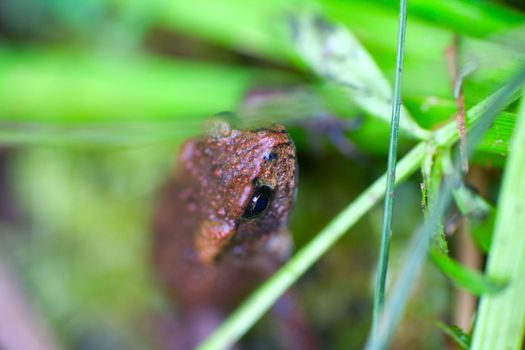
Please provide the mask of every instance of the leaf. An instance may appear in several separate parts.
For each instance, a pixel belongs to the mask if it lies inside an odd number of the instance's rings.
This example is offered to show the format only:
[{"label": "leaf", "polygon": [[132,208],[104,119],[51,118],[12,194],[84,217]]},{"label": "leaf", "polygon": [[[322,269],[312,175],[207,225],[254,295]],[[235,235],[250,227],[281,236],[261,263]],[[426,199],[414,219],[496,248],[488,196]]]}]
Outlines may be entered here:
[{"label": "leaf", "polygon": [[480,272],[466,268],[442,252],[434,248],[430,252],[430,256],[432,260],[436,265],[446,276],[450,278],[455,285],[475,295],[488,294],[494,294],[502,290],[506,286],[505,282],[482,275]]},{"label": "leaf", "polygon": [[524,233],[525,221],[525,154],[524,150],[525,142],[525,100],[522,98],[518,121],[512,137],[509,155],[503,176],[494,234],[486,270],[491,275],[509,279],[509,285],[502,293],[495,296],[487,295],[482,297],[478,311],[478,317],[474,331],[472,347],[473,350],[488,349],[522,349],[525,330],[525,280],[522,275],[525,270],[525,237]]},{"label": "leaf", "polygon": [[[342,86],[350,98],[364,110],[372,115],[390,123],[393,94],[391,86],[371,56],[350,31],[340,25],[334,24],[312,14],[304,14],[295,17],[295,44],[299,54],[315,73]],[[400,129],[415,137],[422,138],[428,137],[428,132],[421,128],[412,118],[405,108],[401,107]]]},{"label": "leaf", "polygon": [[471,340],[470,335],[466,333],[459,327],[454,325],[450,325],[450,326],[438,321],[436,325],[455,341],[455,343],[464,349],[468,350],[470,346]]},{"label": "leaf", "polygon": [[[88,52],[65,50],[28,50],[0,48],[0,113],[4,120],[27,121],[93,122],[108,121],[139,121],[170,120],[198,116],[202,118],[236,106],[249,86],[257,70],[225,65],[161,59],[145,55],[139,55],[125,59],[111,54],[99,55]],[[273,74],[269,70],[264,74]]]}]

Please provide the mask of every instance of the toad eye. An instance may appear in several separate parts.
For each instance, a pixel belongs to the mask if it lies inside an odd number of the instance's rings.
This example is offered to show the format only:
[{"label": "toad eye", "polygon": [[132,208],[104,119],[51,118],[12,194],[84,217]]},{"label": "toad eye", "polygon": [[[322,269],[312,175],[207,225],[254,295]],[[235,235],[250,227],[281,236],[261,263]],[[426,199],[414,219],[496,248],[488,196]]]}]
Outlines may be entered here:
[{"label": "toad eye", "polygon": [[251,199],[246,208],[243,215],[243,219],[254,219],[265,211],[269,205],[271,193],[272,191],[270,187],[264,185],[256,187]]},{"label": "toad eye", "polygon": [[264,156],[264,160],[268,162],[268,161],[272,161],[276,159],[277,159],[277,154],[274,152],[271,153]]}]

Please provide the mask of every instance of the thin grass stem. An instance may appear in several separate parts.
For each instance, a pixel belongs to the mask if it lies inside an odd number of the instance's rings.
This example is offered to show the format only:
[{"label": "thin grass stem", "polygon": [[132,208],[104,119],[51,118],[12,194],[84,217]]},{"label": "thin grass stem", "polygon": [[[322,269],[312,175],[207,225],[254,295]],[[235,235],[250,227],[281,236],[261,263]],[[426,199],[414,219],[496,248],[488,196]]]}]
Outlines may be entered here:
[{"label": "thin grass stem", "polygon": [[406,21],[406,0],[400,0],[398,36],[398,40],[396,62],[396,70],[394,90],[394,96],[392,104],[392,115],[389,148],[387,172],[387,180],[384,203],[384,211],[382,228],[380,249],[374,296],[372,323],[373,332],[376,332],[379,322],[379,318],[382,312],[384,302],[385,286],[388,267],[391,232],[391,227],[394,199],[394,188],[396,172],[397,150],[401,102],[402,66],[403,68]]}]

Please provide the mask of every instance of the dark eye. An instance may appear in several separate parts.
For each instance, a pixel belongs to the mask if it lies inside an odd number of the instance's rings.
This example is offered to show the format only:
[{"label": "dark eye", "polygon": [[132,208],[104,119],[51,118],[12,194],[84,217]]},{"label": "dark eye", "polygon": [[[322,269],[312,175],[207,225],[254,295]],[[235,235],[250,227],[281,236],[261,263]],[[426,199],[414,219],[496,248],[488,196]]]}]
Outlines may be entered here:
[{"label": "dark eye", "polygon": [[271,192],[271,188],[263,185],[256,188],[250,201],[243,214],[243,218],[248,219],[252,219],[258,216],[265,211],[269,204],[270,200]]},{"label": "dark eye", "polygon": [[264,160],[267,161],[271,161],[277,159],[277,154],[273,152],[269,154],[264,156]]}]

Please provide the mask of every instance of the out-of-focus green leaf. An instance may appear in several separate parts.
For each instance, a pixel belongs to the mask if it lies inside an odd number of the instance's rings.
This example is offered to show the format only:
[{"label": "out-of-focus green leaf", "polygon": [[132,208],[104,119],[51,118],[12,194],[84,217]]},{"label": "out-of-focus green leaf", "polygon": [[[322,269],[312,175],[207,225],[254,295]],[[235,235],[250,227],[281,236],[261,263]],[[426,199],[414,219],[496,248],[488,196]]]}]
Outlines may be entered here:
[{"label": "out-of-focus green leaf", "polygon": [[505,168],[499,200],[498,213],[493,238],[486,268],[486,272],[492,276],[508,279],[509,285],[500,295],[483,295],[478,311],[478,317],[474,331],[472,350],[513,349],[522,349],[525,329],[525,279],[522,274],[525,269],[525,237],[524,233],[525,221],[525,105],[525,100],[522,98],[518,120],[512,138],[508,160]]},{"label": "out-of-focus green leaf", "polygon": [[[255,3],[236,0],[225,0],[217,3],[204,0],[195,0],[190,3],[181,1],[160,1],[158,24],[188,36],[275,61],[289,63],[302,68],[294,58],[291,46],[291,36],[287,24],[289,16],[298,13],[305,8],[319,9],[319,13],[346,26],[368,50],[389,80],[393,81],[395,70],[395,36],[397,25],[397,13],[391,3],[385,4],[361,0],[352,1],[336,0],[313,1],[273,0]],[[409,31],[407,36],[404,93],[405,98],[413,96],[451,98],[450,85],[444,54],[444,49],[452,43],[454,32],[448,29],[440,28],[428,21],[409,16],[408,21]],[[482,89],[476,88],[476,79],[473,88],[468,87],[465,96],[467,104],[477,102],[495,89],[494,85]],[[487,53],[487,47],[476,47],[478,40],[469,45],[468,55]],[[431,19],[436,24],[445,23],[449,20],[460,22],[464,20],[454,15],[448,18],[438,17]],[[493,18],[497,13],[483,9],[483,17]],[[499,62],[496,66],[497,70],[507,65],[510,57]],[[420,125],[425,121],[417,115],[413,115]],[[442,4],[434,2],[430,5],[443,9]],[[462,43],[471,43],[471,38],[463,38]],[[493,44],[488,43],[491,52],[496,49]],[[499,74],[499,82],[504,81],[505,77]],[[513,24],[508,22],[508,29],[513,28]],[[449,116],[442,116],[440,120],[444,121]],[[504,20],[499,20],[500,25],[505,25]],[[476,9],[475,5],[470,5],[469,9]]]},{"label": "out-of-focus green leaf", "polygon": [[[391,118],[392,89],[388,81],[375,63],[372,57],[350,32],[342,26],[330,23],[311,14],[306,14],[293,18],[296,25],[294,40],[300,55],[317,74],[344,87],[349,97],[365,111],[388,122]],[[422,138],[427,137],[427,132],[418,126],[404,107],[401,107],[400,129],[415,137]]]},{"label": "out-of-focus green leaf", "polygon": [[[444,52],[452,43],[456,33],[448,28],[441,28],[430,22],[408,15],[408,31],[406,43],[406,51],[404,91],[404,98],[414,96],[428,96],[448,99],[451,95],[451,84]],[[323,8],[327,15],[348,27],[373,55],[376,61],[388,78],[393,79],[395,72],[395,37],[397,22],[397,4],[390,2],[388,6],[376,2],[362,1],[325,0]],[[516,55],[522,58],[521,54],[512,53],[491,64],[483,64],[486,60],[478,60],[479,57],[492,56],[492,52],[509,51],[487,40],[481,41],[467,36],[460,39],[459,53],[462,58],[462,63],[474,60],[479,63],[479,71],[492,71],[491,76],[496,77],[499,84],[506,80],[516,67]],[[496,88],[493,80],[487,81],[488,77],[484,74],[478,75],[477,72],[466,81],[465,90],[465,99],[467,106],[474,104]],[[449,19],[441,16],[432,21],[438,24]],[[411,110],[414,117],[419,124],[423,125],[424,121]],[[446,6],[432,1],[428,8],[431,13],[433,3],[437,7]],[[491,11],[486,11],[485,16],[492,17]],[[514,26],[509,23],[508,27],[509,31]],[[453,20],[462,21],[454,17]],[[476,5],[469,6],[475,9]]]},{"label": "out-of-focus green leaf", "polygon": [[[525,23],[525,15],[493,2],[487,1],[455,0],[449,0],[445,2],[440,0],[411,0],[408,4],[408,8],[409,16],[415,16],[436,24],[464,34],[475,36],[484,37],[492,35],[497,32],[505,31],[515,26]],[[396,3],[388,0],[379,0],[378,2],[391,7]]]},{"label": "out-of-focus green leaf", "polygon": [[280,0],[271,0],[252,2],[237,0],[217,1],[195,0],[190,2],[184,1],[164,1],[160,8],[159,23],[167,27],[193,36],[197,36],[218,44],[256,55],[262,55],[278,61],[288,61],[291,56],[291,48],[287,45],[288,31],[286,20],[287,10],[295,10],[312,1]]},{"label": "out-of-focus green leaf", "polygon": [[430,256],[432,260],[440,270],[452,280],[457,286],[466,290],[476,295],[480,295],[485,293],[492,294],[499,292],[506,286],[506,282],[501,280],[497,280],[490,277],[484,276],[479,272],[467,268],[452,259],[444,253],[436,249],[430,250]]},{"label": "out-of-focus green leaf", "polygon": [[[258,71],[232,66],[186,61],[173,61],[141,56],[123,56],[99,55],[77,52],[42,51],[32,50],[28,51],[0,49],[0,118],[16,121],[63,121],[72,122],[115,121],[134,121],[203,118],[224,110],[236,108],[241,98]],[[279,73],[275,73],[275,78],[279,80]],[[264,73],[271,76],[271,72]]]},{"label": "out-of-focus green leaf", "polygon": [[20,123],[5,121],[0,124],[0,142],[4,144],[23,145],[44,145],[67,146],[94,145],[117,146],[131,146],[148,145],[160,143],[166,143],[175,144],[202,132],[202,118],[196,118],[192,120],[183,120],[179,119],[172,122],[165,121],[143,122],[111,122],[89,123],[62,123],[56,122]]},{"label": "out-of-focus green leaf", "polygon": [[454,342],[462,348],[468,350],[470,346],[471,341],[471,337],[460,328],[454,325],[450,325],[450,326],[438,321],[437,326],[444,332],[454,340]]}]

